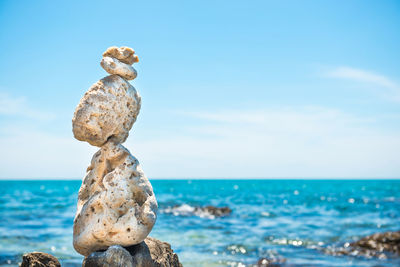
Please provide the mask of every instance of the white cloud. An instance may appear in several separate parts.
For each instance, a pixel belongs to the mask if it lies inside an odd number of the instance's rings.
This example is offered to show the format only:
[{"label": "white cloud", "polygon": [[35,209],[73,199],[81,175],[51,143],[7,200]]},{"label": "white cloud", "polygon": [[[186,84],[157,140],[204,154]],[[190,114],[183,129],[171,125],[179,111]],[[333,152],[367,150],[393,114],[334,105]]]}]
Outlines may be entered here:
[{"label": "white cloud", "polygon": [[400,177],[400,160],[397,154],[400,148],[400,131],[376,129],[376,118],[365,118],[330,109],[314,107],[307,108],[246,111],[229,111],[194,113],[188,113],[193,119],[202,119],[198,127],[192,128],[185,132],[185,128],[179,129],[174,137],[167,136],[156,140],[142,140],[128,141],[129,146],[134,148],[145,169],[151,177],[234,177],[238,178],[257,177],[334,177]]},{"label": "white cloud", "polygon": [[354,80],[362,82],[372,83],[379,86],[389,88],[398,88],[399,86],[394,82],[388,78],[382,75],[367,71],[364,70],[347,67],[340,67],[338,68],[333,70],[329,72],[329,76],[339,78],[345,78]]},{"label": "white cloud", "polygon": [[389,78],[383,75],[369,71],[348,67],[339,67],[327,72],[327,76],[330,77],[350,80],[363,83],[374,87],[386,89],[389,92],[384,92],[384,95],[389,98],[396,101],[400,101],[400,85],[396,82]]},{"label": "white cloud", "polygon": [[18,116],[38,120],[49,120],[54,119],[55,115],[50,113],[41,111],[37,109],[30,107],[28,102],[25,97],[12,97],[7,94],[0,92],[0,115],[7,116]]}]

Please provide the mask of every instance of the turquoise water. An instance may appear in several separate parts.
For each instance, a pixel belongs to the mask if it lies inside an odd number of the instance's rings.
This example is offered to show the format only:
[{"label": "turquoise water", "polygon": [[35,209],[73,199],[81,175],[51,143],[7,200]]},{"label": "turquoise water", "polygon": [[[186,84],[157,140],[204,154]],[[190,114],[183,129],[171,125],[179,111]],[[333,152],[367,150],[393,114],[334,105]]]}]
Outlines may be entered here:
[{"label": "turquoise water", "polygon": [[[400,229],[400,180],[357,180],[353,181],[331,180],[326,181],[318,180],[152,180],[152,184],[159,203],[159,216],[151,236],[171,243],[184,266],[244,266],[254,264],[261,257],[286,258],[285,266],[400,266],[400,258],[376,259],[348,256],[332,256],[322,252],[327,248],[335,248],[371,233]],[[72,249],[72,226],[78,190],[80,186],[80,181],[0,181],[0,266],[16,266],[23,253],[31,251],[42,251],[50,253],[61,259],[63,266],[79,266],[83,258]],[[215,218],[190,214],[178,210],[174,213],[166,212],[176,205],[186,205],[183,210],[192,207],[209,205],[230,207],[233,212],[229,217]]]}]

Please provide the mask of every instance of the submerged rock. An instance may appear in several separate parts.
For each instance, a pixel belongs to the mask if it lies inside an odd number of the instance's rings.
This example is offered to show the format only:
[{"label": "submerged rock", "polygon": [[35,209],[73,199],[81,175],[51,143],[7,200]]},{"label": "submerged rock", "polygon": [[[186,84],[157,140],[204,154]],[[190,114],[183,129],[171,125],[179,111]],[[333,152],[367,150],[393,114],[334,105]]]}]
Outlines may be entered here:
[{"label": "submerged rock", "polygon": [[377,233],[363,238],[357,241],[349,244],[351,247],[356,248],[363,250],[381,252],[388,252],[396,254],[400,256],[400,230],[395,232],[389,232]]},{"label": "submerged rock", "polygon": [[396,257],[400,256],[400,230],[395,232],[388,232],[378,233],[371,235],[365,237],[355,242],[349,243],[345,243],[343,247],[335,248],[329,248],[325,249],[325,253],[333,255],[340,255],[361,256],[369,258],[372,257],[376,257],[382,259],[395,256]]},{"label": "submerged rock", "polygon": [[171,207],[166,208],[163,212],[172,214],[176,216],[193,216],[193,215],[205,218],[209,218],[212,219],[218,217],[224,217],[229,215],[233,212],[232,211],[229,207],[218,207],[212,206],[196,207],[185,204],[181,205],[178,205]]},{"label": "submerged rock", "polygon": [[82,266],[85,267],[107,267],[105,266],[114,267],[181,267],[177,254],[175,254],[168,243],[149,237],[147,237],[144,241],[139,244],[129,247],[113,246],[109,248],[104,252],[94,252],[84,259]]},{"label": "submerged rock", "polygon": [[61,267],[61,266],[58,260],[53,256],[49,254],[41,252],[31,252],[33,253],[28,253],[23,255],[22,264],[21,262],[20,267]]},{"label": "submerged rock", "polygon": [[284,259],[266,258],[260,258],[255,266],[256,267],[277,267],[282,266],[282,262],[283,263],[286,261]]},{"label": "submerged rock", "polygon": [[229,207],[220,207],[210,206],[206,206],[204,207],[200,207],[196,208],[196,211],[198,211],[209,214],[215,217],[222,217],[230,215],[232,211]]}]

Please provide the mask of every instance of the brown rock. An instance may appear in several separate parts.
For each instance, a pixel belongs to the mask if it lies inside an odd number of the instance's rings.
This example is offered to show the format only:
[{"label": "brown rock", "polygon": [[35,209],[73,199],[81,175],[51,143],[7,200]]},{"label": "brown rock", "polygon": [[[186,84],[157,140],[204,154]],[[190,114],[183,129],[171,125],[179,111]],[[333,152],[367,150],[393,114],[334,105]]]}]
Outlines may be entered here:
[{"label": "brown rock", "polygon": [[394,232],[388,232],[378,233],[371,235],[365,237],[355,242],[351,243],[345,243],[343,247],[334,248],[330,247],[323,250],[325,253],[337,256],[345,255],[356,256],[361,256],[369,258],[374,257],[382,259],[385,259],[389,257],[396,257],[400,256],[400,231],[396,231]]},{"label": "brown rock", "polygon": [[350,244],[350,246],[354,248],[358,248],[362,250],[367,250],[379,252],[390,252],[395,254],[400,255],[400,231],[395,231],[397,232],[392,232],[376,233],[372,235],[363,238],[357,241]]},{"label": "brown rock", "polygon": [[41,252],[31,252],[33,253],[28,253],[23,255],[23,259],[21,265],[20,263],[20,267],[61,267],[61,266],[58,260],[53,256],[49,254]]},{"label": "brown rock", "polygon": [[[144,241],[137,245],[124,248],[120,246],[113,246],[104,252],[95,252],[85,258],[82,266],[85,267],[123,267],[121,266],[132,267],[182,267],[177,254],[173,252],[170,245],[166,242],[161,241],[151,237],[147,237]],[[125,256],[130,255],[130,260]],[[120,261],[122,257],[124,260]]]},{"label": "brown rock", "polygon": [[198,210],[209,214],[216,217],[223,217],[228,215],[231,214],[232,210],[228,207],[222,207],[208,206],[204,206],[206,207],[195,208]]}]

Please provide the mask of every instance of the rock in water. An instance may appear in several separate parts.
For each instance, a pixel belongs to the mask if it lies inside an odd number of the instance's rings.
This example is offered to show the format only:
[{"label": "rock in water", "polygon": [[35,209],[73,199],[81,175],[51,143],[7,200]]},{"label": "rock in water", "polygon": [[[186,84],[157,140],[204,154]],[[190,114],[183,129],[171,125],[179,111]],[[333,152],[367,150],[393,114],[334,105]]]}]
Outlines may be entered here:
[{"label": "rock in water", "polygon": [[358,249],[361,251],[361,254],[376,256],[375,254],[378,254],[382,252],[388,252],[396,254],[400,256],[400,230],[395,232],[390,232],[376,233],[372,235],[363,238],[357,241],[350,244],[351,248]]},{"label": "rock in water", "polygon": [[[174,252],[169,244],[150,237],[147,237],[144,241],[139,244],[130,247],[124,248],[120,246],[113,246],[104,252],[95,252],[86,257],[82,265],[84,267],[121,267],[119,266],[134,267],[181,267],[178,256]],[[132,258],[126,259],[128,254]],[[119,265],[124,262],[125,262],[125,265]],[[124,258],[124,261],[120,260]]]},{"label": "rock in water", "polygon": [[361,239],[352,243],[346,242],[343,247],[336,247],[323,249],[325,253],[337,256],[342,255],[359,256],[363,256],[369,258],[374,257],[378,258],[383,259],[400,256],[400,231],[390,232],[377,233],[364,237]]},{"label": "rock in water", "polygon": [[107,142],[93,157],[86,176],[79,191],[77,213],[74,223],[74,247],[79,253],[86,255],[93,251],[103,249],[115,244],[126,246],[139,243],[144,240],[151,230],[156,220],[157,203],[151,185],[145,176],[137,160],[122,145],[111,142]]},{"label": "rock in water", "polygon": [[31,252],[33,253],[28,253],[23,255],[23,259],[21,265],[20,263],[20,267],[61,267],[61,266],[58,260],[53,256],[49,254],[41,252]]},{"label": "rock in water", "polygon": [[219,207],[211,206],[208,206],[204,207],[196,208],[196,212],[198,212],[208,214],[212,217],[223,217],[227,216],[232,213],[232,210],[228,207]]},{"label": "rock in water", "polygon": [[283,266],[280,264],[282,264],[286,261],[285,259],[267,258],[260,258],[255,266],[256,267],[278,267]]},{"label": "rock in water", "polygon": [[139,61],[132,48],[124,47],[120,48],[112,47],[105,52],[104,66],[106,70],[115,74],[106,77],[94,84],[85,94],[77,107],[72,121],[73,125],[73,132],[76,139],[86,141],[92,145],[102,147],[93,157],[79,192],[77,210],[74,222],[74,248],[81,254],[86,256],[95,251],[104,250],[113,245],[130,246],[141,243],[150,232],[156,220],[157,204],[152,187],[142,170],[137,159],[130,154],[128,150],[121,145],[127,138],[129,132],[139,113],[141,104],[141,98],[134,88],[123,78],[132,79],[136,77],[136,72],[129,64]]}]

